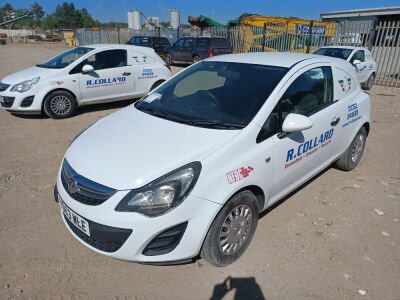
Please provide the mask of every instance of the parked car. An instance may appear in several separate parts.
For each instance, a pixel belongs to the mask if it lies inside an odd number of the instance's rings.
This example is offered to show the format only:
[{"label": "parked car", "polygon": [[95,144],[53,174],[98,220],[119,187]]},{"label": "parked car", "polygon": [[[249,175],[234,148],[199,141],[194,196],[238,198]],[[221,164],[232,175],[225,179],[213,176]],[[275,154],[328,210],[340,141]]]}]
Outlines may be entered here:
[{"label": "parked car", "polygon": [[332,46],[328,47],[323,47],[319,48],[312,53],[314,54],[323,55],[333,57],[335,57],[346,60],[352,64],[355,68],[357,75],[357,79],[364,89],[368,90],[372,88],[376,75],[377,65],[375,61],[373,60],[372,55],[368,49],[362,47],[340,46]]},{"label": "parked car", "polygon": [[190,66],[144,97],[137,103],[105,117],[84,131],[72,142],[63,159],[55,190],[55,199],[60,203],[62,219],[72,235],[92,250],[119,259],[150,263],[167,263],[190,260],[199,254],[214,266],[225,266],[237,260],[248,247],[256,229],[259,214],[333,163],[340,169],[348,171],[354,169],[361,160],[370,128],[370,97],[358,86],[354,68],[343,60],[314,55],[287,53],[249,53],[213,57]]},{"label": "parked car", "polygon": [[77,107],[94,103],[107,102],[141,97],[172,76],[170,69],[160,57],[150,48],[125,45],[89,45],[70,49],[45,62],[4,77],[0,83],[0,107],[13,113],[34,114],[44,112],[50,117],[58,119],[72,116],[75,112]]},{"label": "parked car", "polygon": [[166,49],[165,60],[169,65],[176,63],[194,63],[206,58],[219,55],[232,53],[232,47],[228,39],[224,38],[216,37],[186,37],[177,40],[172,47]]},{"label": "parked car", "polygon": [[164,56],[165,58],[165,50],[171,46],[170,42],[167,38],[163,37],[155,37],[137,36],[133,36],[127,43],[127,44],[146,47],[153,48],[157,54],[163,58]]}]

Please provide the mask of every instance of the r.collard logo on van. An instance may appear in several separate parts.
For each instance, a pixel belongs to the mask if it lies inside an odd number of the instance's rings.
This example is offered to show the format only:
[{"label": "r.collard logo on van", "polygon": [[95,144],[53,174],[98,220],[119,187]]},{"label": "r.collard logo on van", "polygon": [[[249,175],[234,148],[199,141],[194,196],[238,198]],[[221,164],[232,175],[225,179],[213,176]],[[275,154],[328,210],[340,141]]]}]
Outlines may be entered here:
[{"label": "r.collard logo on van", "polygon": [[118,85],[122,85],[126,83],[126,78],[128,77],[122,76],[118,76],[120,77],[105,78],[95,79],[91,79],[86,81],[86,87],[88,88],[92,88],[109,86]]}]

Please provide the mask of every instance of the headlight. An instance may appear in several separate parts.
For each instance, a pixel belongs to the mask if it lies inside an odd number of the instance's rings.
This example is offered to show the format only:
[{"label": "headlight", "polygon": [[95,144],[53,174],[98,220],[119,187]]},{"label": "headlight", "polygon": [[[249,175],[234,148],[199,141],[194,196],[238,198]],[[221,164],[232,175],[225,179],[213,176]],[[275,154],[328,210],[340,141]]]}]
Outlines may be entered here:
[{"label": "headlight", "polygon": [[32,79],[24,81],[13,86],[11,90],[12,92],[15,91],[22,93],[31,89],[34,85],[38,83],[40,79],[40,77],[37,77]]},{"label": "headlight", "polygon": [[157,216],[165,213],[178,205],[186,198],[193,188],[197,181],[201,170],[201,162],[193,162],[175,170],[141,188],[130,191],[120,202],[115,209],[116,211],[125,212],[137,212],[149,216]]}]

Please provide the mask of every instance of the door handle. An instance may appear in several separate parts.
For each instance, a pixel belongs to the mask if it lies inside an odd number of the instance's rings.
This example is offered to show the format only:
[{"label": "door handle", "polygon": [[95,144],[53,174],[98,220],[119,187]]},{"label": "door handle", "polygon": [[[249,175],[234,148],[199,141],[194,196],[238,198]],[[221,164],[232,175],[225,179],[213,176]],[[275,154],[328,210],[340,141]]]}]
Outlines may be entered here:
[{"label": "door handle", "polygon": [[130,72],[125,72],[121,75],[126,76],[132,75],[131,74]]},{"label": "door handle", "polygon": [[332,120],[331,125],[331,126],[335,126],[339,123],[340,119],[339,117],[336,117]]}]

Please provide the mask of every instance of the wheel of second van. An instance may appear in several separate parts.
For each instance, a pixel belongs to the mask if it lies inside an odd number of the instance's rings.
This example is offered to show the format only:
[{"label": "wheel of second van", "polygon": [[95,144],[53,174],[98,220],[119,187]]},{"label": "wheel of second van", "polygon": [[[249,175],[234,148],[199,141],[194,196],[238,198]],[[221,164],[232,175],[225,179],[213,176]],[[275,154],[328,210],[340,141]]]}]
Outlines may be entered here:
[{"label": "wheel of second van", "polygon": [[71,117],[75,112],[77,104],[72,94],[66,91],[62,90],[58,90],[50,93],[44,100],[43,108],[46,115],[54,119],[59,119]]},{"label": "wheel of second van", "polygon": [[160,80],[156,82],[155,82],[151,88],[150,91],[152,91],[164,82],[164,80]]},{"label": "wheel of second van", "polygon": [[360,128],[360,129],[354,138],[352,142],[346,151],[335,163],[336,167],[341,170],[348,171],[353,170],[357,166],[360,161],[364,151],[366,142],[367,133],[364,126]]},{"label": "wheel of second van", "polygon": [[370,90],[372,87],[375,79],[375,75],[373,72],[369,77],[367,81],[362,85],[363,89],[368,90]]},{"label": "wheel of second van", "polygon": [[252,239],[256,229],[258,221],[259,213],[256,196],[250,191],[244,190],[233,196],[221,210],[216,217],[211,226],[204,241],[200,256],[213,265],[219,267],[228,265],[236,261],[247,249]]}]

